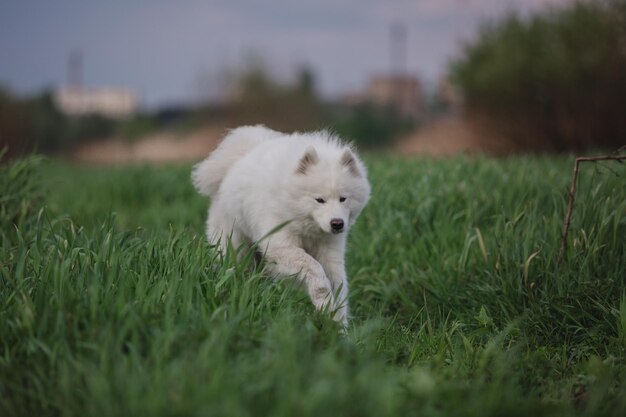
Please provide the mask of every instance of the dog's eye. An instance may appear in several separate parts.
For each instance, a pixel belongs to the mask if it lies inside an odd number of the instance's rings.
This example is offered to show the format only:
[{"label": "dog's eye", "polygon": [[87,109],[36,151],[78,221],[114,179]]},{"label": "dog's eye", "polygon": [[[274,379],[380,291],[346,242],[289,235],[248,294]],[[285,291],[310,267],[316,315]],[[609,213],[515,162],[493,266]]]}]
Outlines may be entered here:
[{"label": "dog's eye", "polygon": [[325,200],[322,198],[317,198],[315,199],[318,203],[322,204],[325,203]]},{"label": "dog's eye", "polygon": [[339,202],[344,202],[346,199],[346,197],[340,197],[339,200]]}]

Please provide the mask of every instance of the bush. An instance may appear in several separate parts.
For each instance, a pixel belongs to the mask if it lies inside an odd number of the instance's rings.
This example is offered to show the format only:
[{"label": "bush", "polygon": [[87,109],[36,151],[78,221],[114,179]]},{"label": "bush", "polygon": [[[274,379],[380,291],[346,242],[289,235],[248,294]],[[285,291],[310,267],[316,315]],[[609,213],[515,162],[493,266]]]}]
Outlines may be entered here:
[{"label": "bush", "polygon": [[274,129],[281,131],[311,130],[319,127],[323,120],[323,107],[315,92],[315,80],[312,71],[307,68],[302,68],[298,73],[295,81],[291,83],[282,82],[273,76],[262,61],[249,63],[243,71],[234,71],[231,96],[227,99],[227,103],[223,105],[221,117],[229,127],[247,124],[265,124]]},{"label": "bush", "polygon": [[352,141],[359,146],[365,148],[378,148],[388,146],[396,139],[402,135],[408,133],[414,126],[414,121],[402,118],[390,109],[380,108],[366,104],[364,104],[348,110],[348,114],[344,116],[334,116],[331,123],[332,129],[342,137]]},{"label": "bush", "polygon": [[484,26],[475,42],[467,46],[463,57],[452,64],[452,75],[464,93],[469,112],[492,118],[514,142],[528,148],[557,151],[595,147],[615,148],[622,144],[626,135],[626,120],[623,116],[623,110],[626,106],[626,2],[622,0],[577,3],[566,8],[556,9],[524,19],[513,14],[501,22]]}]

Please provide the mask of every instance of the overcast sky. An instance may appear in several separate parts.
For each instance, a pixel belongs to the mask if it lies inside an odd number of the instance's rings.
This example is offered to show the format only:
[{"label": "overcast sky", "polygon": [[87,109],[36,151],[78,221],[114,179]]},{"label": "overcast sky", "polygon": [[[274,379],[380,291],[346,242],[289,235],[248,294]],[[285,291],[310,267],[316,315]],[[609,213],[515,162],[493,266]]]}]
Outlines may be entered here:
[{"label": "overcast sky", "polygon": [[514,10],[523,13],[568,2],[564,0],[253,0],[245,1],[169,0],[0,0],[0,83],[17,93],[26,94],[45,88],[65,84],[67,59],[71,51],[81,50],[84,62],[84,85],[93,87],[112,86],[129,87],[138,93],[143,104],[150,107],[199,99],[215,90],[219,71],[242,64],[249,54],[263,55],[270,69],[280,76],[290,76],[299,65],[308,65],[315,71],[319,88],[324,95],[333,96],[362,88],[370,75],[387,71],[390,66],[389,50],[390,26],[395,22],[401,22],[407,29],[407,69],[432,82],[445,72],[448,61],[460,51],[462,42],[472,38],[481,21]]}]

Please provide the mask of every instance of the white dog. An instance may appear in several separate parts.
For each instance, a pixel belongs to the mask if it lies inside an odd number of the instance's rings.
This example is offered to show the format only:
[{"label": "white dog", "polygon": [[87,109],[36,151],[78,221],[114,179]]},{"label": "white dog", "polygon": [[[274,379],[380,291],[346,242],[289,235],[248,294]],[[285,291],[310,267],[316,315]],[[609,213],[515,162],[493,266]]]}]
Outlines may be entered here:
[{"label": "white dog", "polygon": [[369,199],[370,190],[365,167],[351,148],[327,132],[284,134],[260,126],[234,128],[207,159],[195,166],[192,177],[197,190],[212,199],[207,222],[207,235],[210,242],[219,245],[224,252],[230,240],[235,249],[242,244],[258,243],[257,250],[264,255],[274,276],[297,276],[305,285],[316,309],[330,308],[334,312],[334,319],[347,326],[348,318],[348,286],[344,263],[347,230],[352,226]]}]

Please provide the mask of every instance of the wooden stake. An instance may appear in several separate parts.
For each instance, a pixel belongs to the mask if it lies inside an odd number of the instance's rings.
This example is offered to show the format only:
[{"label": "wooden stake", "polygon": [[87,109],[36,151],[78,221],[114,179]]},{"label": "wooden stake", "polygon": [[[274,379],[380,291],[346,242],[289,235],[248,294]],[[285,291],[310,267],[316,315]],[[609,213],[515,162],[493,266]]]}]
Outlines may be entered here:
[{"label": "wooden stake", "polygon": [[610,155],[597,156],[593,157],[577,157],[575,160],[573,176],[569,192],[569,201],[567,213],[563,227],[560,250],[557,259],[557,266],[559,266],[562,260],[566,246],[567,240],[573,209],[575,197],[577,177],[578,175],[580,162],[595,162],[608,160],[612,160],[620,162],[626,160],[626,155],[617,155],[626,148],[626,145],[617,150],[614,154]]}]

